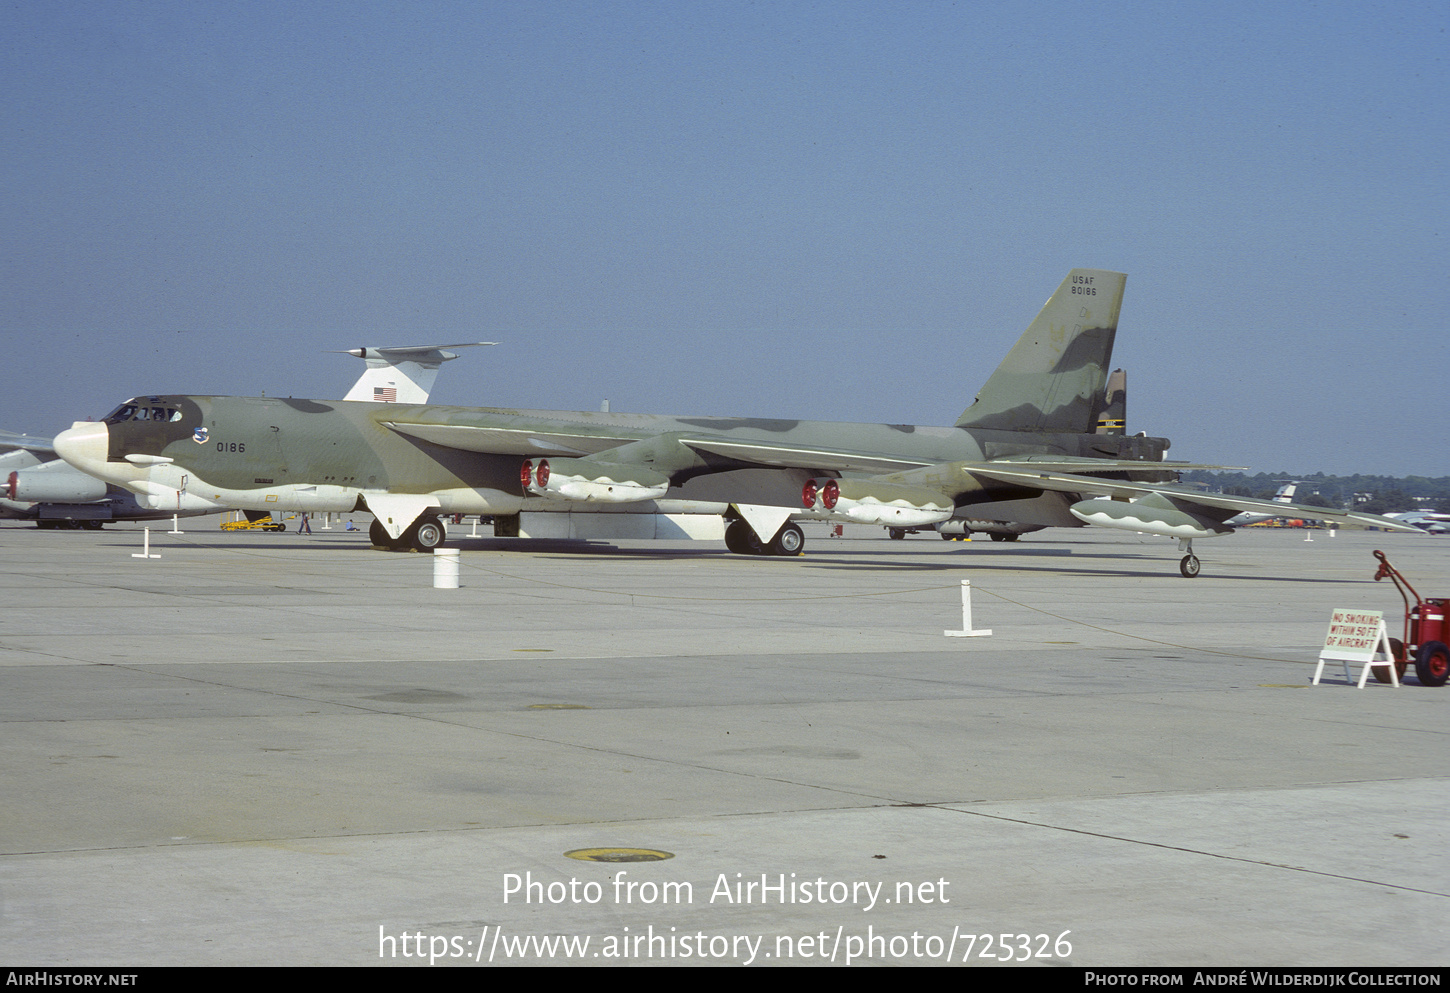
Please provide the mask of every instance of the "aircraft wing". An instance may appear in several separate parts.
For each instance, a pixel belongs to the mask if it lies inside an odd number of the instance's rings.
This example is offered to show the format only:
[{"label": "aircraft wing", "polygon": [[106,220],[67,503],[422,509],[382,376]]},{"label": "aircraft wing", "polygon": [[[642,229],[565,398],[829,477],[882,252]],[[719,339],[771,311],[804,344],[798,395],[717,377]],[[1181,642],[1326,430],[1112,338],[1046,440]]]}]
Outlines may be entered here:
[{"label": "aircraft wing", "polygon": [[1231,533],[1227,519],[1241,512],[1292,514],[1362,526],[1413,532],[1419,528],[1377,515],[1210,493],[1173,484],[1098,478],[1099,473],[1161,473],[1187,470],[1240,468],[1197,463],[1036,455],[947,463],[932,459],[875,452],[796,445],[710,433],[666,432],[652,436],[637,429],[624,436],[628,425],[547,423],[503,427],[476,423],[410,421],[400,418],[382,422],[398,433],[459,450],[526,458],[530,493],[611,502],[629,502],[661,498],[677,471],[711,472],[725,463],[871,477],[836,482],[831,500],[844,499],[876,523],[886,512],[877,508],[892,503],[890,522],[901,523],[907,513],[937,521],[951,515],[952,494],[976,488],[953,486],[950,477],[972,477],[1036,489],[1082,495],[1069,510],[1088,524],[1182,537]]},{"label": "aircraft wing", "polygon": [[[694,449],[764,466],[879,474],[901,472],[941,465],[940,461],[925,459],[910,459],[878,453],[807,448],[710,438],[680,438],[682,443]],[[1015,456],[992,460],[988,465],[1025,466],[1035,471],[1097,473],[1134,471],[1169,472],[1196,470],[1220,470],[1239,471],[1245,467],[1159,461],[1111,459],[1061,456]]]},{"label": "aircraft wing", "polygon": [[1097,479],[1086,475],[1048,471],[1036,468],[1007,468],[1000,460],[988,463],[962,463],[962,471],[974,475],[1053,491],[1099,495],[1138,502],[1151,497],[1150,506],[1166,510],[1165,503],[1184,511],[1221,522],[1228,517],[1241,512],[1259,512],[1279,516],[1297,515],[1314,519],[1331,520],[1394,531],[1413,531],[1417,529],[1378,515],[1245,497],[1210,494],[1180,486]]},{"label": "aircraft wing", "polygon": [[[625,436],[610,432],[603,426],[595,433],[454,423],[416,422],[393,419],[381,423],[399,433],[445,447],[480,453],[532,457],[553,455],[584,457],[642,441],[637,435]],[[736,439],[721,435],[670,433],[668,443],[741,463],[767,467],[875,474],[901,472],[938,465],[936,460],[865,451],[780,444],[766,441]],[[1237,470],[1243,467],[1191,463],[1039,456],[1024,456],[993,460],[989,465],[1030,466],[1033,470],[1093,473],[1137,471]]]},{"label": "aircraft wing", "polygon": [[[451,423],[410,422],[397,419],[381,422],[393,431],[439,445],[471,452],[529,457],[552,455],[583,457],[627,445],[649,443],[637,434],[625,436],[610,432],[605,424],[595,433]],[[809,468],[814,470],[877,473],[907,470],[935,464],[932,460],[913,459],[885,454],[795,446],[734,439],[725,436],[672,433],[655,437],[659,441],[743,463],[776,468]]]},{"label": "aircraft wing", "polygon": [[460,424],[407,422],[398,420],[381,422],[392,431],[445,447],[477,453],[531,457],[546,455],[563,455],[579,457],[634,441],[634,437],[617,437],[607,433],[593,434]]},{"label": "aircraft wing", "polygon": [[780,445],[754,441],[738,441],[726,438],[702,437],[681,437],[680,442],[691,449],[757,465],[780,468],[807,468],[812,470],[881,473],[915,469],[935,464],[931,460],[913,459],[881,454]]},{"label": "aircraft wing", "polygon": [[55,451],[50,439],[41,438],[5,431],[0,431],[0,452],[23,450],[52,458],[56,457]]},{"label": "aircraft wing", "polygon": [[1242,471],[1247,467],[1192,463],[1176,461],[1123,460],[1060,456],[1012,456],[992,460],[986,463],[967,463],[963,465],[980,465],[988,467],[1024,468],[1033,472],[1053,472],[1091,474],[1101,472],[1143,471],[1167,471],[1171,472],[1201,470],[1224,471]]}]

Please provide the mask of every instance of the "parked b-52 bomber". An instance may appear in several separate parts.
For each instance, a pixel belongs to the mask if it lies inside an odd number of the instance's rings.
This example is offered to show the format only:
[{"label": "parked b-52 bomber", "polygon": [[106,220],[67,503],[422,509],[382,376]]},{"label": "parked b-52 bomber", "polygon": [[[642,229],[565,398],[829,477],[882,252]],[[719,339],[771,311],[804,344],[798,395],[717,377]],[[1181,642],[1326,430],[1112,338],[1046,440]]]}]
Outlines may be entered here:
[{"label": "parked b-52 bomber", "polygon": [[[61,528],[100,529],[107,521],[146,521],[214,513],[223,508],[193,501],[186,507],[156,501],[151,492],[141,491],[141,495],[78,470],[56,456],[52,440],[0,431],[0,518],[32,519],[40,529]],[[441,364],[458,356],[447,349],[496,344],[488,341],[445,345],[362,347],[345,352],[365,360],[366,368],[344,399],[425,404]],[[257,517],[268,516],[264,511],[253,511]]]},{"label": "parked b-52 bomber", "polygon": [[1163,461],[1167,439],[1096,433],[1126,277],[1116,272],[1072,269],[954,426],[945,427],[482,408],[413,404],[175,395],[142,396],[126,401],[101,422],[78,422],[55,439],[55,448],[69,463],[161,507],[372,513],[374,545],[431,550],[447,538],[442,516],[457,514],[493,515],[496,533],[515,533],[520,512],[719,513],[729,522],[724,537],[731,552],[798,555],[803,548],[802,518],[906,527],[963,519],[1074,527],[1088,524],[1180,538],[1183,576],[1199,574],[1191,540],[1232,532],[1224,521],[1241,511],[1306,514],[1394,530],[1415,530],[1384,517],[1203,493],[1171,484],[1178,469],[1218,467]]}]

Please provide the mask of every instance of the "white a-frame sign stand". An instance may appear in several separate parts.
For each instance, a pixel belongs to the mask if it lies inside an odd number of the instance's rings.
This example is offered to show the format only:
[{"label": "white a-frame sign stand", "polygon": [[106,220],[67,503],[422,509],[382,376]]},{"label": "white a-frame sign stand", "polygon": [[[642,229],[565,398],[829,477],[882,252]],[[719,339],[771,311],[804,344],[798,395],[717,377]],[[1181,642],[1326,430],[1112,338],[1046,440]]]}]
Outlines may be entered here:
[{"label": "white a-frame sign stand", "polygon": [[[1387,665],[1392,683],[1397,687],[1400,685],[1393,655],[1381,612],[1346,609],[1334,609],[1312,683],[1319,684],[1326,661],[1338,661],[1343,664],[1346,682],[1351,682],[1350,663],[1362,663],[1363,667],[1357,686],[1364,689],[1372,666]],[[1381,654],[1385,656],[1383,660],[1375,657]]]}]

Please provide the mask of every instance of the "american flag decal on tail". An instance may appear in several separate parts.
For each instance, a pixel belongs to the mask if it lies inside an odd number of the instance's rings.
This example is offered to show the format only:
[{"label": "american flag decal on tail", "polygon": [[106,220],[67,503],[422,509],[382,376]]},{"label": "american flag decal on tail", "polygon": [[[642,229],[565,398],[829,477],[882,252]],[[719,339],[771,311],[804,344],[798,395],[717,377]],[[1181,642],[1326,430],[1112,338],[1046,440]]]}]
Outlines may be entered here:
[{"label": "american flag decal on tail", "polygon": [[395,387],[373,387],[373,398],[375,402],[396,402],[397,398],[397,392]]}]

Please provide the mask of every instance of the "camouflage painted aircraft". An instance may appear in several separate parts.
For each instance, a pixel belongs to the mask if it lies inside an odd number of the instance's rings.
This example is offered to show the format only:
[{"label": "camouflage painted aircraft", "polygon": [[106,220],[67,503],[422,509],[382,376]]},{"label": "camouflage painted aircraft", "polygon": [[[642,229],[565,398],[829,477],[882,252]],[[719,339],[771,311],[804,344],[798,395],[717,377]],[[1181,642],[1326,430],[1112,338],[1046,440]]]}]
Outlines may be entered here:
[{"label": "camouflage painted aircraft", "polygon": [[[99,529],[108,521],[146,521],[214,513],[223,508],[204,504],[183,509],[175,504],[160,505],[144,493],[140,503],[135,493],[78,470],[57,457],[52,440],[0,431],[0,518],[32,519],[40,529],[67,528]],[[366,368],[344,399],[425,404],[442,363],[459,357],[448,349],[496,344],[489,341],[445,345],[362,347],[345,352],[365,360]],[[264,511],[250,511],[249,518],[270,516]]]},{"label": "camouflage painted aircraft", "polygon": [[[1222,468],[1163,462],[1167,439],[1097,433],[1126,276],[1119,273],[1072,270],[959,419],[949,427],[458,407],[434,405],[172,395],[129,399],[101,422],[79,422],[55,439],[56,450],[71,464],[160,506],[373,513],[371,536],[376,546],[430,550],[446,540],[443,515],[492,514],[497,534],[517,533],[520,512],[717,513],[727,518],[726,547],[743,554],[800,554],[805,540],[796,518],[905,527],[959,518],[1074,527],[1089,524],[1180,538],[1184,576],[1200,571],[1191,539],[1231,532],[1222,522],[1239,511],[1288,511],[1288,505],[1201,493],[1169,484],[1178,468]],[[1373,515],[1316,510],[1314,515],[1398,530],[1413,529]]]}]

